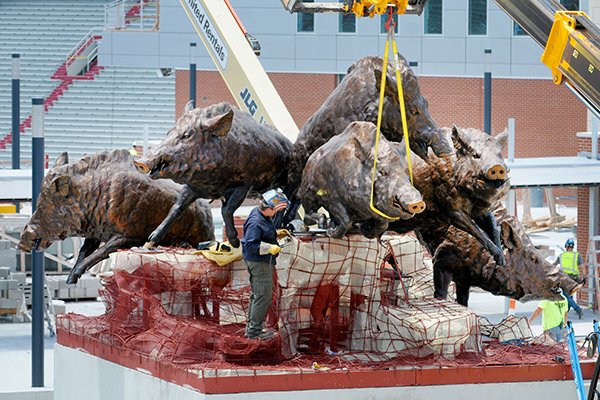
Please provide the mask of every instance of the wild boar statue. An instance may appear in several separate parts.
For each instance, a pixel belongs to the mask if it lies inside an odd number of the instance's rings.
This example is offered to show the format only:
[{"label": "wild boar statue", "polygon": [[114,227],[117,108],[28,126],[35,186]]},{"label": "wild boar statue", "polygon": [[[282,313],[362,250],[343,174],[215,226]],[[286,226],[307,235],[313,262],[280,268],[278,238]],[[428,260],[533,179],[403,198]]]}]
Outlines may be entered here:
[{"label": "wild boar statue", "polygon": [[292,143],[284,136],[273,128],[255,121],[249,113],[241,111],[236,107],[227,103],[221,103],[204,108],[192,109],[189,102],[184,113],[177,122],[175,127],[168,133],[167,138],[152,151],[134,163],[140,173],[148,173],[152,179],[170,179],[184,185],[175,204],[167,216],[148,238],[150,243],[159,243],[170,226],[186,207],[198,198],[215,199],[223,199],[222,212],[227,238],[234,247],[239,247],[240,242],[233,221],[233,213],[242,203],[247,196],[254,197],[272,188],[286,187],[288,159],[292,149]]},{"label": "wild boar statue", "polygon": [[409,220],[399,220],[389,224],[389,229],[403,234],[414,229],[425,246],[431,247],[431,243],[441,239],[434,234],[440,229],[445,232],[444,228],[451,225],[469,234],[478,240],[501,266],[504,262],[498,226],[492,213],[493,205],[507,194],[510,186],[508,179],[506,166],[502,157],[501,151],[507,137],[506,131],[495,137],[476,129],[468,128],[444,128],[443,132],[454,146],[455,156],[440,158],[430,152],[426,162],[417,156],[413,156],[414,185],[422,195],[427,207],[425,211]]},{"label": "wild boar statue", "polygon": [[[84,272],[116,250],[143,245],[149,234],[166,216],[174,203],[181,186],[169,181],[154,181],[136,171],[132,163],[133,159],[127,150],[115,150],[84,157],[75,163],[69,164],[67,153],[63,153],[57,160],[54,166],[44,178],[36,209],[23,231],[18,247],[25,252],[46,249],[54,241],[72,237],[82,237],[86,239],[66,283],[75,283]],[[172,245],[187,243],[191,245],[214,239],[214,230],[210,208],[205,200],[197,200],[174,225],[161,244]]]},{"label": "wild boar statue", "polygon": [[[289,185],[286,191],[287,196],[293,199],[300,182],[305,164],[312,153],[334,136],[343,132],[347,125],[354,121],[377,122],[380,86],[382,73],[382,58],[369,56],[356,61],[349,69],[346,76],[327,98],[321,106],[307,121],[302,127],[295,143],[289,169]],[[405,58],[398,54],[402,80],[410,145],[413,152],[417,153],[421,158],[426,159],[429,146],[439,156],[445,156],[453,153],[452,145],[441,132],[429,113],[427,100],[421,95],[417,79]],[[398,142],[403,140],[402,121],[399,106],[397,86],[394,70],[390,64],[387,71],[381,131],[388,140]],[[294,214],[296,210],[292,207],[289,211]]]},{"label": "wild boar statue", "polygon": [[499,202],[494,209],[494,214],[500,226],[501,236],[506,264],[500,267],[476,239],[462,231],[450,226],[443,237],[443,241],[433,251],[434,285],[434,297],[446,299],[450,281],[455,281],[457,302],[465,306],[468,305],[470,287],[476,286],[493,294],[507,296],[523,301],[541,299],[558,300],[558,288],[570,294],[578,290],[582,285],[574,281],[558,267],[545,260],[533,245],[519,221],[509,215]]},{"label": "wild boar statue", "polygon": [[[372,173],[376,132],[376,126],[370,122],[351,122],[342,133],[334,137],[314,152],[308,160],[303,175],[299,195],[307,215],[313,219],[319,207],[324,207],[330,213],[331,223],[328,233],[335,238],[341,238],[354,224],[358,224],[364,236],[374,239],[386,231],[390,220],[372,211],[370,207],[370,195],[372,184]],[[382,136],[378,144],[378,150],[374,191],[374,206],[389,217],[406,219],[410,218],[426,209],[420,193],[410,184],[405,154],[401,145],[389,142]]]}]

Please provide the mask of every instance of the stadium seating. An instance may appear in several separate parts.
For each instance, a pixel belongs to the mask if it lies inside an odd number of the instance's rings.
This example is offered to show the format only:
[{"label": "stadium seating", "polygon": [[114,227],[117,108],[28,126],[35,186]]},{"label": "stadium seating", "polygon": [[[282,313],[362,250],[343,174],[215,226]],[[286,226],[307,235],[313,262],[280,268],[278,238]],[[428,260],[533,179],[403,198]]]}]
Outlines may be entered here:
[{"label": "stadium seating", "polygon": [[[45,144],[50,163],[63,151],[69,151],[72,158],[106,149],[117,148],[129,148],[134,140],[141,140],[146,125],[151,140],[161,139],[174,122],[175,80],[173,76],[161,77],[154,68],[127,68],[93,65],[85,76],[75,79],[65,79],[64,70],[65,57],[90,30],[96,27],[101,35],[104,22],[106,0],[61,0],[49,2],[42,0],[23,1],[17,0],[1,0],[0,5],[0,168],[11,168],[11,53],[21,54],[21,165],[26,168],[31,159],[31,99],[35,97],[44,98],[47,111],[45,115]],[[126,14],[126,23],[135,24],[141,22],[134,5]],[[143,21],[145,29],[150,24],[151,18]],[[153,3],[146,2],[146,11],[153,7]]]}]

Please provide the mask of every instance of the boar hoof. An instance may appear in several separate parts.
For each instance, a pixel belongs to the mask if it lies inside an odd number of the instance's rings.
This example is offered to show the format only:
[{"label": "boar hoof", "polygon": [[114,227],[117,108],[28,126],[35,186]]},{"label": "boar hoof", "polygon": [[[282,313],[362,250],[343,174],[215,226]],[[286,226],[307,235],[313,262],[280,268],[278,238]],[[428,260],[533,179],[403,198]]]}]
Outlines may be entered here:
[{"label": "boar hoof", "polygon": [[323,214],[321,214],[318,219],[318,228],[321,229],[327,229],[327,227],[329,223],[328,218]]},{"label": "boar hoof", "polygon": [[81,276],[82,275],[82,271],[79,270],[79,268],[74,268],[70,273],[66,281],[67,284],[76,284]]},{"label": "boar hoof", "polygon": [[500,252],[494,255],[494,259],[498,267],[499,266],[503,266],[505,265],[505,261],[503,253],[500,250]]},{"label": "boar hoof", "polygon": [[240,242],[239,238],[235,237],[230,239],[229,242],[234,248],[239,248],[240,246]]}]

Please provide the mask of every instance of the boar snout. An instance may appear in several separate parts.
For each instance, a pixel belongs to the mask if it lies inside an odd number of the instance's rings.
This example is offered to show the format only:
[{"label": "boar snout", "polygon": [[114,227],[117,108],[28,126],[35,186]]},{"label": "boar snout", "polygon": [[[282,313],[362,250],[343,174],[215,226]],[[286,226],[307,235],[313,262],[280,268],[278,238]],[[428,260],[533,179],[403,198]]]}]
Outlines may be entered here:
[{"label": "boar snout", "polygon": [[134,160],[133,162],[138,172],[142,174],[148,174],[150,171],[150,169],[148,165],[144,163]]},{"label": "boar snout", "polygon": [[487,170],[486,175],[487,179],[490,180],[499,180],[503,181],[507,179],[507,172],[506,167],[500,164],[496,164]]},{"label": "boar snout", "polygon": [[410,213],[413,214],[419,214],[423,212],[425,210],[426,206],[425,202],[424,201],[420,201],[412,204],[409,204],[407,208]]},{"label": "boar snout", "polygon": [[32,251],[33,247],[39,245],[39,239],[36,239],[36,235],[34,231],[30,227],[26,227],[24,231],[23,231],[21,235],[19,244],[17,246],[20,250],[28,253]]}]

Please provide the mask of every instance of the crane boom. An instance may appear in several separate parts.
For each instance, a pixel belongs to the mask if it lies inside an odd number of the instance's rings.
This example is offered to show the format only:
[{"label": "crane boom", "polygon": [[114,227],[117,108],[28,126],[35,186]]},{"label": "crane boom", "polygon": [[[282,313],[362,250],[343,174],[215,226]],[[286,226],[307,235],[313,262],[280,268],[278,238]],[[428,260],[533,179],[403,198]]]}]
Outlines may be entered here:
[{"label": "crane boom", "polygon": [[495,0],[498,6],[504,11],[530,35],[544,50],[542,60],[552,71],[552,77],[555,84],[565,83],[596,116],[600,119],[600,30],[589,18],[585,13],[579,11],[569,12],[559,2],[552,0]]}]

